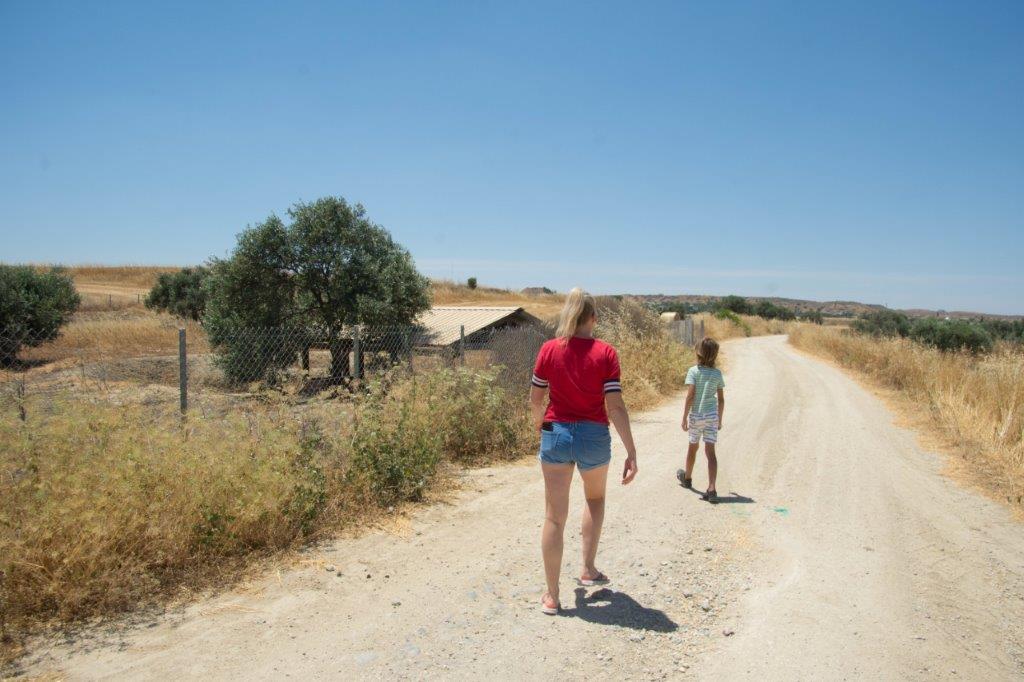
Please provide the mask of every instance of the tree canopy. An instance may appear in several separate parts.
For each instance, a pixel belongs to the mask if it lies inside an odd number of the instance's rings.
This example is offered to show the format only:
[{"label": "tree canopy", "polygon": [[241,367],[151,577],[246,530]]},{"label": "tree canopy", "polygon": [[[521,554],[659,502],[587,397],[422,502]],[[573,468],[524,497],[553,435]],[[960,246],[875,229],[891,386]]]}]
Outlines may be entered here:
[{"label": "tree canopy", "polygon": [[[362,205],[351,205],[339,197],[326,197],[310,203],[296,203],[289,211],[290,224],[273,215],[242,232],[230,258],[213,260],[204,323],[215,346],[226,346],[241,328],[267,327],[312,329],[331,345],[333,374],[347,373],[347,356],[350,346],[343,329],[355,324],[376,326],[409,325],[430,305],[428,280],[417,272],[409,252],[393,240],[387,230],[369,220]],[[285,346],[266,360],[272,365],[285,365],[297,350]]]},{"label": "tree canopy", "polygon": [[22,346],[34,346],[57,337],[61,327],[68,322],[80,303],[80,297],[70,276],[60,268],[54,268],[47,272],[40,272],[29,266],[0,265],[0,365],[11,365]]}]

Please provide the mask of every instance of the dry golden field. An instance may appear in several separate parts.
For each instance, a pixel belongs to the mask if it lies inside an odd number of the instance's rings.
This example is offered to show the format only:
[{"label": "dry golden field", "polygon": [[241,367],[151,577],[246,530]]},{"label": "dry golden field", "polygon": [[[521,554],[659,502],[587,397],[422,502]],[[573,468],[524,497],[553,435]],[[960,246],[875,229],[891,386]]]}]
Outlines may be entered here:
[{"label": "dry golden field", "polygon": [[972,482],[990,496],[1008,503],[1021,511],[1024,500],[1024,354],[1019,347],[1002,344],[990,355],[976,356],[966,353],[945,353],[905,339],[877,339],[830,328],[800,325],[790,331],[790,341],[796,347],[827,358],[863,377],[870,383],[889,391],[898,408],[929,436],[954,455],[951,463],[954,473]]}]

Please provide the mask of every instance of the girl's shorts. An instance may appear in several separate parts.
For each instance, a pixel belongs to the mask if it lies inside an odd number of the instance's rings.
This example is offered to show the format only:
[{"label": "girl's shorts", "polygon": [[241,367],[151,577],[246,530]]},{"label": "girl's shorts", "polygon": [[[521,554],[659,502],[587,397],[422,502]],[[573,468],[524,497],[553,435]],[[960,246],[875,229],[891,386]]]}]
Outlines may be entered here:
[{"label": "girl's shorts", "polygon": [[541,429],[541,438],[539,458],[542,462],[553,464],[576,464],[581,472],[608,464],[611,458],[611,439],[608,425],[595,422],[579,421],[577,422],[550,422],[551,431]]},{"label": "girl's shorts", "polygon": [[688,431],[690,444],[698,444],[702,436],[705,443],[715,444],[717,442],[718,424],[718,412],[700,413],[691,412],[689,415]]}]

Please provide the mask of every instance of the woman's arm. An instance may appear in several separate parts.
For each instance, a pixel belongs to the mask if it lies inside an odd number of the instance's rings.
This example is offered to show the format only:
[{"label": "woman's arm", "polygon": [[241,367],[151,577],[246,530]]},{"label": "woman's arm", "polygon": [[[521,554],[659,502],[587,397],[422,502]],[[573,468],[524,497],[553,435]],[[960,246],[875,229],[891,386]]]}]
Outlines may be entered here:
[{"label": "woman's arm", "polygon": [[605,394],[606,409],[610,420],[614,426],[627,451],[627,457],[623,468],[622,481],[623,485],[630,483],[635,476],[638,470],[636,458],[636,450],[631,431],[628,412],[623,400],[621,392],[616,391]]},{"label": "woman's arm", "polygon": [[695,397],[695,384],[688,384],[687,391],[682,418],[682,428],[684,431],[688,431],[688,415],[692,407]]},{"label": "woman's arm", "polygon": [[721,429],[725,406],[724,389],[720,387],[717,391],[718,407],[718,428]]},{"label": "woman's arm", "polygon": [[530,397],[530,407],[535,429],[539,430],[542,424],[545,411],[545,397],[548,389],[531,386]]}]

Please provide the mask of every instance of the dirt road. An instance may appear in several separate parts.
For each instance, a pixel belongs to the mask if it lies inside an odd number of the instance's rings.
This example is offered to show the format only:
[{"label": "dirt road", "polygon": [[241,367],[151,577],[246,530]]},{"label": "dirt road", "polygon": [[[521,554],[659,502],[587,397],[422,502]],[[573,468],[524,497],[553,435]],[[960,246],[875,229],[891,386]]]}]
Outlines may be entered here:
[{"label": "dirt road", "polygon": [[[632,487],[612,486],[599,566],[615,579],[609,590],[575,590],[571,579],[578,569],[579,535],[567,537],[562,617],[544,617],[537,608],[542,581],[538,543],[543,491],[535,462],[468,472],[456,500],[415,513],[402,530],[336,542],[307,553],[307,564],[239,590],[118,630],[106,629],[36,647],[29,663],[31,673],[62,672],[69,678],[421,679],[425,678],[648,679],[691,677],[726,679],[1012,679],[1024,673],[1024,529],[1002,508],[940,476],[941,458],[918,449],[912,434],[894,427],[885,406],[838,370],[792,350],[781,336],[730,341],[725,347],[728,407],[721,442],[720,506],[709,506],[674,480],[683,441],[678,402],[635,418],[641,470]],[[577,485],[570,523],[579,520],[580,502]]]}]

